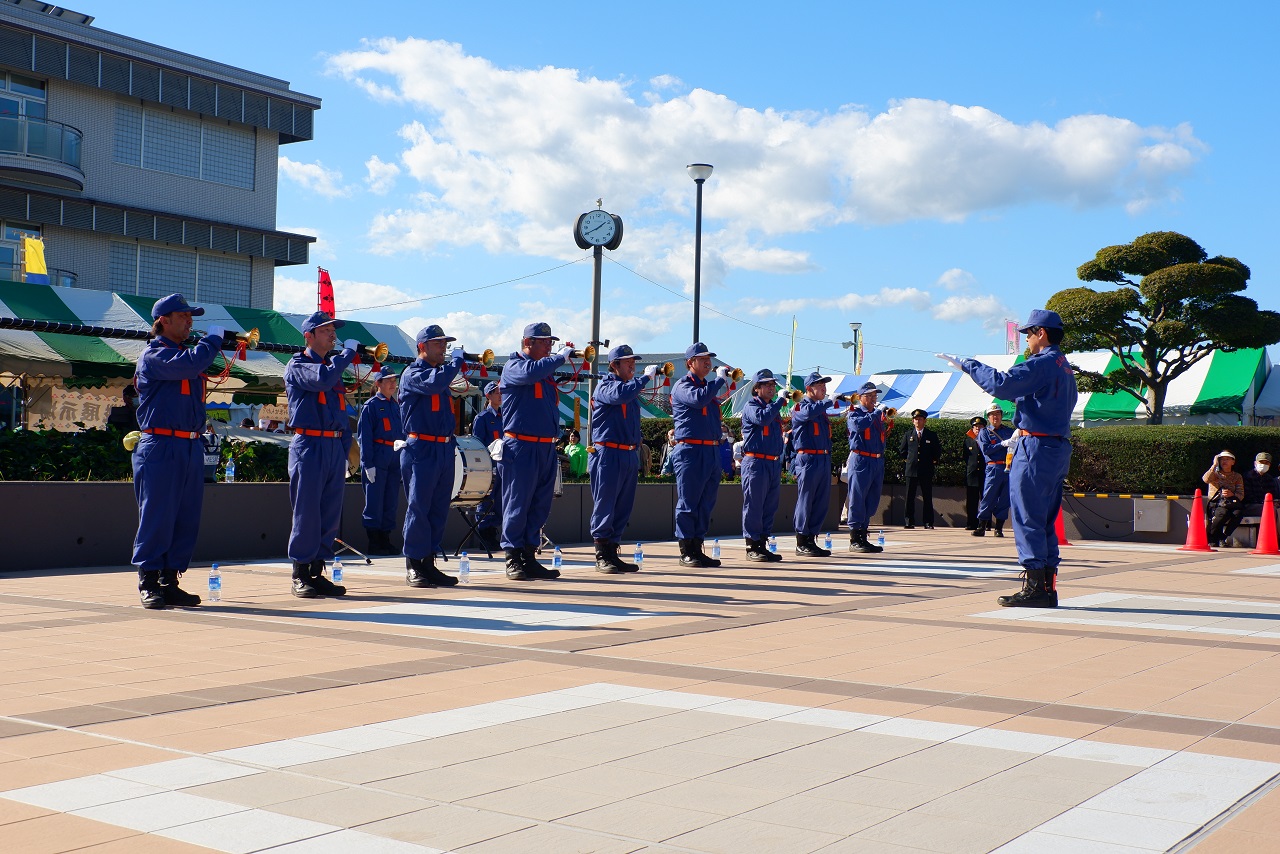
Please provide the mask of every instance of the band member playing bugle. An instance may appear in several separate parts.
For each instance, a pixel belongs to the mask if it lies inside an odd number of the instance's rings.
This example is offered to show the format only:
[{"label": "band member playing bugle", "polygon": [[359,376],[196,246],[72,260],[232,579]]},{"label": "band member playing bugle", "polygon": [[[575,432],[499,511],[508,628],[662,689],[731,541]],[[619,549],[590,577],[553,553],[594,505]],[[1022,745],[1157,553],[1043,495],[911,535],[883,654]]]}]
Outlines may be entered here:
[{"label": "band member playing bugle", "polygon": [[753,395],[744,406],[741,415],[743,435],[741,477],[743,505],[742,527],[748,561],[777,562],[782,560],[781,555],[769,551],[767,547],[779,501],[782,465],[780,460],[783,450],[782,425],[779,412],[788,399],[778,394],[779,383],[770,369],[760,369],[753,378]]},{"label": "band member playing bugle", "polygon": [[703,545],[722,474],[719,451],[721,428],[720,394],[728,386],[730,369],[720,366],[711,380],[713,353],[700,341],[686,348],[685,355],[688,373],[677,381],[671,391],[671,401],[677,446],[672,460],[678,489],[675,513],[675,530],[681,555],[680,562],[685,566],[709,568],[720,567],[721,561],[705,555]]},{"label": "band member playing bugle", "polygon": [[829,557],[831,552],[817,544],[816,537],[826,516],[831,487],[831,444],[826,395],[829,378],[813,371],[805,379],[805,395],[792,410],[790,429],[796,456],[793,466],[797,480],[797,501],[794,513],[794,522],[797,540],[795,552],[799,556]]},{"label": "band member playing bugle", "polygon": [[[501,492],[500,461],[495,460],[490,491],[476,506],[474,511],[477,531],[486,548],[498,548],[499,533],[498,529]],[[488,447],[502,439],[501,393],[497,381],[491,381],[482,390],[489,405],[473,419],[472,434]]]},{"label": "band member playing bugle", "polygon": [[371,378],[376,392],[363,404],[357,426],[362,483],[365,500],[362,520],[368,537],[370,554],[389,555],[398,553],[390,538],[396,520],[401,489],[400,460],[394,449],[396,441],[404,439],[400,408],[396,400],[398,377],[387,365]]},{"label": "band member playing bugle", "polygon": [[852,407],[846,416],[850,454],[848,522],[850,529],[850,552],[875,553],[883,551],[883,547],[869,542],[868,531],[870,522],[878,508],[883,486],[885,441],[892,427],[892,420],[876,407],[879,391],[874,383],[867,382],[858,390],[858,403]]}]

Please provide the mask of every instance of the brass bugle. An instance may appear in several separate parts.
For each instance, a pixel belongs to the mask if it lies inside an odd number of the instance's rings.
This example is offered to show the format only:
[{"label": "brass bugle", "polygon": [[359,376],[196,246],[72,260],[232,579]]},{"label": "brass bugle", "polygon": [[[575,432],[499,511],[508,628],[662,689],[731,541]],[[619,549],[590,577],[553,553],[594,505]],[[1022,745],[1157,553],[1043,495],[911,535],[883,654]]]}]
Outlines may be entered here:
[{"label": "brass bugle", "polygon": [[782,396],[789,399],[794,404],[799,403],[804,396],[804,392],[799,389],[791,389],[783,392]]},{"label": "brass bugle", "polygon": [[385,362],[389,354],[389,346],[384,342],[380,342],[375,345],[360,345],[357,349],[358,355],[365,356],[371,356],[374,361],[381,363]]},{"label": "brass bugle", "polygon": [[674,364],[668,361],[662,364],[659,368],[658,373],[663,376],[669,378],[674,375]]},{"label": "brass bugle", "polygon": [[741,381],[745,375],[745,371],[740,368],[729,367],[728,369],[730,378],[734,383]]},{"label": "brass bugle", "polygon": [[885,406],[880,408],[884,416],[889,419],[893,419],[897,416],[898,410],[894,407]]},{"label": "brass bugle", "polygon": [[595,357],[596,353],[596,349],[594,345],[589,345],[583,349],[571,349],[570,353],[570,357],[576,359],[583,359],[587,361],[592,361]]},{"label": "brass bugle", "polygon": [[491,365],[494,359],[494,353],[492,349],[485,349],[483,353],[477,354],[468,353],[464,351],[463,356],[464,361],[479,364],[487,368]]},{"label": "brass bugle", "polygon": [[236,341],[246,343],[247,349],[252,350],[257,349],[260,339],[260,334],[259,329],[255,327],[247,332],[237,333],[234,337]]}]

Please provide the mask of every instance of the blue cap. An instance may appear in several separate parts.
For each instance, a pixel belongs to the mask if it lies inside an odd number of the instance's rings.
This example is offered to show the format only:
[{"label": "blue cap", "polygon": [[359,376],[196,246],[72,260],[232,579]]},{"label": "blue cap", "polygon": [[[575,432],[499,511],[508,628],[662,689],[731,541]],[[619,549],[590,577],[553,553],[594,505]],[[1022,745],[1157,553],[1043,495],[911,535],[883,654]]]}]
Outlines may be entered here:
[{"label": "blue cap", "polygon": [[317,311],[308,317],[303,323],[300,330],[305,334],[313,331],[317,328],[331,323],[335,330],[345,326],[345,321],[339,320],[332,318],[325,312]]},{"label": "blue cap", "polygon": [[779,380],[774,376],[771,370],[766,368],[758,371],[754,374],[752,381],[753,385],[767,382],[771,382],[775,384],[781,384]]},{"label": "blue cap", "polygon": [[175,293],[158,300],[154,304],[152,310],[152,318],[157,319],[165,315],[176,312],[188,312],[195,316],[202,316],[205,312],[205,308],[193,308],[186,301],[182,294]]},{"label": "blue cap", "polygon": [[859,396],[860,395],[871,393],[878,393],[879,389],[875,383],[868,381],[862,385],[858,391]]},{"label": "blue cap", "polygon": [[714,358],[716,354],[709,351],[709,349],[703,342],[697,342],[687,347],[684,354],[686,361],[699,356],[706,355]]},{"label": "blue cap", "polygon": [[495,381],[491,381],[484,386],[483,393],[486,397],[491,394],[499,390],[499,384]]},{"label": "blue cap", "polygon": [[398,379],[398,375],[387,365],[383,365],[378,372],[372,375],[371,380],[376,382],[388,379]]},{"label": "blue cap", "polygon": [[550,324],[543,322],[535,322],[527,325],[524,329],[522,338],[549,338],[553,340],[561,340],[552,334]]},{"label": "blue cap", "polygon": [[424,344],[432,340],[443,340],[447,342],[456,341],[455,337],[446,336],[441,326],[437,324],[433,324],[425,327],[417,333],[416,340],[416,344]]},{"label": "blue cap", "polygon": [[634,351],[630,346],[623,344],[611,348],[608,353],[608,362],[612,363],[621,359],[632,359],[636,358]]},{"label": "blue cap", "polygon": [[820,383],[828,383],[831,381],[831,377],[823,376],[818,372],[815,371],[808,374],[805,380],[805,388]]},{"label": "blue cap", "polygon": [[1063,325],[1060,315],[1056,312],[1045,309],[1036,309],[1031,311],[1027,321],[1017,330],[1021,333],[1025,333],[1030,327],[1037,327],[1063,329]]}]

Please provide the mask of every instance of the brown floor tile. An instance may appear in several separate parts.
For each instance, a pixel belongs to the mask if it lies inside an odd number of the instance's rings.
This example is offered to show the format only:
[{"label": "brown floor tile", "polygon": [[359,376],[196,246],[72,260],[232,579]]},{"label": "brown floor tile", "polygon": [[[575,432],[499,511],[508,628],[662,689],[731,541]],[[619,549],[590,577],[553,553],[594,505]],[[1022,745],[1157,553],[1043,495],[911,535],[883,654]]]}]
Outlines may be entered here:
[{"label": "brown floor tile", "polygon": [[359,831],[398,840],[450,851],[478,842],[516,832],[535,825],[526,819],[449,805],[441,805],[360,826]]},{"label": "brown floor tile", "polygon": [[672,845],[683,846],[717,854],[737,854],[748,850],[756,854],[801,854],[818,850],[840,840],[839,836],[814,830],[788,827],[740,818],[731,818],[674,838],[670,841]]},{"label": "brown floor tile", "polygon": [[459,805],[543,821],[551,821],[603,806],[614,801],[613,795],[574,789],[565,789],[540,782],[517,786],[459,801]]},{"label": "brown floor tile", "polygon": [[561,819],[559,823],[593,830],[613,835],[659,842],[723,820],[723,815],[660,804],[651,804],[635,800],[612,803],[593,809],[577,813]]},{"label": "brown floor tile", "polygon": [[568,828],[546,825],[540,825],[458,849],[458,854],[563,854],[570,851],[580,854],[630,854],[643,846]]},{"label": "brown floor tile", "polygon": [[52,854],[95,846],[138,836],[138,832],[69,815],[53,814],[4,825],[3,830],[4,843],[7,850],[24,854]]},{"label": "brown floor tile", "polygon": [[263,808],[289,801],[341,790],[345,787],[338,784],[276,772],[264,772],[259,774],[182,789],[184,793],[256,808]]},{"label": "brown floor tile", "polygon": [[344,827],[354,827],[417,811],[423,807],[422,801],[364,789],[347,788],[273,804],[268,809],[272,812]]}]

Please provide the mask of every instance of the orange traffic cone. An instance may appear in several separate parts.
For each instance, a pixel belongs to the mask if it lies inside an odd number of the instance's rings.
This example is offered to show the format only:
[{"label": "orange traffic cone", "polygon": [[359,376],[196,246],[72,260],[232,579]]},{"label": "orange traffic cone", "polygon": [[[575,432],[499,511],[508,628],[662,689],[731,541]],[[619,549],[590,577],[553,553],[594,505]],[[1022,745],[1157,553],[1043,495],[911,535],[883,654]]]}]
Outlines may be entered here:
[{"label": "orange traffic cone", "polygon": [[1271,556],[1280,555],[1280,546],[1277,542],[1276,520],[1273,496],[1268,492],[1264,500],[1256,547],[1249,553],[1256,555],[1266,555]]},{"label": "orange traffic cone", "polygon": [[1204,516],[1202,490],[1196,489],[1189,518],[1186,544],[1177,550],[1212,552],[1216,550],[1209,547],[1207,540],[1207,535]]},{"label": "orange traffic cone", "polygon": [[1065,530],[1065,520],[1061,506],[1055,524],[1055,529],[1059,546],[1070,546],[1074,545],[1068,541]]}]

